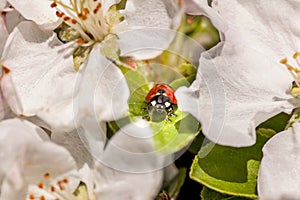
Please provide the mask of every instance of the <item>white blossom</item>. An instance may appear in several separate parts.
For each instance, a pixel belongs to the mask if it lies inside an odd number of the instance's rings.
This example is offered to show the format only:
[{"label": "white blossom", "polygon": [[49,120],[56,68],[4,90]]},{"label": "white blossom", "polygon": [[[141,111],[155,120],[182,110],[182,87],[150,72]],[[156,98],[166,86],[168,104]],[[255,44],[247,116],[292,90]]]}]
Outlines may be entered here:
[{"label": "white blossom", "polygon": [[[296,105],[297,100],[290,94],[293,79],[286,67],[279,62],[286,58],[291,59],[292,55],[299,50],[300,43],[299,38],[299,27],[291,16],[296,16],[300,14],[293,9],[300,3],[296,1],[281,1],[277,3],[270,1],[253,1],[249,2],[231,1],[212,1],[212,7],[223,19],[227,24],[227,29],[224,33],[225,40],[210,50],[202,54],[196,80],[189,88],[180,88],[176,94],[179,100],[179,108],[192,114],[202,123],[203,133],[212,141],[220,144],[239,147],[253,145],[256,140],[255,127],[267,119],[281,112],[290,113]],[[292,59],[293,66],[297,63]],[[278,12],[279,6],[283,12]],[[213,22],[215,16],[211,16]]]}]

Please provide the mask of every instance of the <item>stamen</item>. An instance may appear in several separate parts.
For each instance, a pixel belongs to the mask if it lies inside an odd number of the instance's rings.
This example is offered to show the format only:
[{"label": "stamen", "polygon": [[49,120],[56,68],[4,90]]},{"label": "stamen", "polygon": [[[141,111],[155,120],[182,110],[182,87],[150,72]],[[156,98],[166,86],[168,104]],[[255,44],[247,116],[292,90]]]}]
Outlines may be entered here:
[{"label": "stamen", "polygon": [[63,18],[65,22],[66,21],[69,21],[71,18],[67,16]]},{"label": "stamen", "polygon": [[300,64],[297,58],[300,55],[297,51],[293,56],[293,57],[296,61],[298,67],[299,68],[294,67],[288,63],[288,59],[286,58],[285,58],[281,60],[280,61],[281,64],[285,65],[287,69],[288,69],[290,73],[293,77],[297,86],[300,88],[300,69],[297,69],[300,68]]},{"label": "stamen", "polygon": [[8,74],[10,72],[10,68],[9,70],[6,66],[2,65],[2,72],[3,70],[4,74]]},{"label": "stamen", "polygon": [[109,34],[110,28],[108,23],[105,17],[102,12],[99,12],[102,6],[100,2],[96,0],[69,0],[69,4],[65,4],[62,0],[53,0],[53,3],[49,6],[56,9],[56,16],[63,19],[66,24],[77,31],[81,36],[84,42],[88,43],[97,41],[101,41]]},{"label": "stamen", "polygon": [[77,22],[77,20],[73,19],[71,20],[72,24],[76,24]]},{"label": "stamen", "polygon": [[300,53],[299,52],[295,52],[297,53],[294,53],[293,57],[295,60],[299,68],[300,68],[300,63],[298,58],[300,55]]},{"label": "stamen", "polygon": [[54,180],[52,180],[51,174],[48,172],[43,175],[45,179],[37,184],[31,185],[35,187],[29,187],[28,195],[27,196],[27,200],[46,200],[50,199],[54,200],[71,199],[76,199],[71,189],[70,191],[68,185],[70,181],[67,177],[57,180],[52,184]]},{"label": "stamen", "polygon": [[282,64],[286,64],[287,62],[287,58],[283,58],[285,59],[280,60],[281,65]]},{"label": "stamen", "polygon": [[35,198],[36,197],[32,194],[29,194],[29,198],[30,200],[34,200]]},{"label": "stamen", "polygon": [[93,14],[96,14],[102,6],[103,5],[99,2],[93,12],[95,13]]},{"label": "stamen", "polygon": [[84,40],[80,38],[76,40],[76,43],[80,45],[84,44]]},{"label": "stamen", "polygon": [[62,18],[64,15],[64,13],[57,11],[56,12],[56,16],[60,18]]},{"label": "stamen", "polygon": [[84,10],[85,14],[89,14],[89,10],[86,8],[84,8]]},{"label": "stamen", "polygon": [[183,0],[178,0],[178,5],[181,6],[183,5]]},{"label": "stamen", "polygon": [[65,187],[62,185],[63,183],[60,179],[57,183],[59,187],[60,190],[65,190]]},{"label": "stamen", "polygon": [[49,179],[51,177],[50,172],[49,174],[48,172],[44,174],[44,178],[47,179]]},{"label": "stamen", "polygon": [[52,184],[50,187],[51,192],[55,192],[56,191],[54,186]]},{"label": "stamen", "polygon": [[50,7],[52,8],[57,7],[57,6],[56,2],[52,2],[54,3],[51,3]]},{"label": "stamen", "polygon": [[41,189],[45,188],[44,187],[44,185],[41,181],[37,186]]}]

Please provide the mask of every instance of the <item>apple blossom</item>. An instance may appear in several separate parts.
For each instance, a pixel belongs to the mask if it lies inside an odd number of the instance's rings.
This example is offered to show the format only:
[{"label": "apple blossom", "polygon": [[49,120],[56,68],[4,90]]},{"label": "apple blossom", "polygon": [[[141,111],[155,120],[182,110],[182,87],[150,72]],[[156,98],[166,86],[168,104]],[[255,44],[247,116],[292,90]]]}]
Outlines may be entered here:
[{"label": "apple blossom", "polygon": [[[176,24],[181,15],[176,12],[168,12],[172,7],[166,7],[163,1],[159,0],[148,2],[142,7],[138,1],[133,0],[127,1],[125,8],[122,12],[124,19],[120,21],[120,13],[110,7],[119,2],[111,1],[86,1],[80,3],[76,1],[53,1],[51,6],[48,1],[40,4],[36,2],[39,6],[45,6],[34,13],[29,7],[36,1],[14,1],[9,1],[24,17],[32,20],[41,26],[47,24],[54,24],[60,18],[80,35],[79,39],[62,44],[50,30],[40,30],[37,26],[30,22],[21,23],[10,36],[7,43],[2,57],[4,61],[2,67],[5,72],[2,83],[4,95],[11,109],[17,114],[23,116],[37,116],[48,123],[52,129],[69,131],[74,128],[73,120],[78,110],[73,110],[72,97],[76,97],[78,89],[82,91],[86,81],[92,84],[89,95],[92,99],[93,93],[97,94],[100,99],[95,99],[97,112],[101,110],[100,116],[106,113],[104,118],[95,117],[99,121],[113,120],[123,115],[128,106],[126,102],[130,93],[125,80],[120,70],[112,64],[108,67],[111,62],[100,51],[108,40],[113,40],[117,42],[121,52],[120,56],[129,56],[140,59],[151,58],[157,55],[165,49],[171,41],[174,33],[168,29],[172,27],[176,28]],[[72,52],[82,45],[83,48],[88,46],[94,49],[87,60],[82,65],[78,74],[75,69],[74,70]],[[109,91],[112,95],[114,90],[107,90],[107,86],[120,92],[115,107],[120,108],[114,117],[109,115],[111,107],[100,103],[104,99],[110,101],[109,95],[105,95]],[[97,81],[101,76],[110,82],[104,82],[96,87]],[[92,109],[79,108],[79,114],[84,110],[93,115]],[[55,21],[51,16],[56,12]],[[95,71],[98,75],[89,76]],[[78,82],[82,76],[82,82]],[[68,16],[62,17],[63,13]],[[80,78],[76,79],[77,74]]]},{"label": "apple blossom", "polygon": [[[253,145],[256,140],[256,134],[255,130],[256,126],[271,117],[281,112],[290,113],[297,105],[297,99],[293,98],[290,92],[293,80],[287,69],[283,67],[280,61],[284,64],[289,64],[281,59],[290,57],[298,50],[300,45],[298,37],[299,29],[295,21],[290,17],[290,13],[295,16],[300,13],[295,12],[294,7],[299,6],[297,1],[286,2],[281,0],[280,5],[271,1],[253,1],[249,2],[229,1],[216,1],[212,1],[212,9],[216,10],[226,23],[228,29],[224,32],[225,40],[212,49],[202,54],[199,63],[199,68],[196,80],[189,88],[180,88],[176,94],[181,102],[188,99],[189,103],[183,103],[178,105],[182,110],[190,112],[202,123],[203,133],[212,141],[220,144],[239,147]],[[279,6],[283,12],[277,13]],[[215,16],[210,16],[213,22]]]},{"label": "apple blossom", "polygon": [[[63,148],[49,141],[49,137],[43,130],[31,123],[18,119],[10,119],[0,122],[0,137],[2,157],[0,177],[1,177],[1,192],[0,199],[24,199],[27,197],[28,199],[41,198],[49,198],[66,197],[68,192],[69,186],[72,185],[72,191],[68,193],[70,196],[80,182],[77,175],[77,181],[71,177],[76,174],[76,166],[74,161],[68,152]],[[61,179],[61,182],[56,182]]]},{"label": "apple blossom", "polygon": [[[104,150],[93,148],[97,145],[102,145],[96,141],[84,140],[90,138],[84,138],[88,134],[82,134],[79,129],[77,133],[64,133],[54,132],[50,135],[52,141],[63,146],[68,149],[74,157],[77,164],[81,168],[80,172],[88,189],[93,187],[93,194],[99,199],[117,199],[121,196],[125,199],[154,199],[158,193],[162,184],[163,178],[163,168],[171,163],[171,157],[160,155],[154,151],[152,136],[152,132],[150,128],[146,123],[141,121],[129,124],[119,130],[108,142]],[[90,168],[87,167],[84,161],[88,162]],[[173,177],[174,171],[171,175]]]},{"label": "apple blossom", "polygon": [[[49,141],[48,135],[41,129],[33,124],[19,119],[11,119],[0,122],[1,163],[0,170],[0,189],[1,187],[0,199],[68,199],[79,199],[78,195],[75,191],[80,190],[79,183],[83,184],[89,200],[104,199],[117,199],[121,196],[125,199],[154,199],[162,186],[163,170],[154,168],[155,162],[154,156],[141,164],[139,158],[132,162],[128,163],[121,151],[118,152],[109,150],[102,153],[104,157],[113,157],[117,159],[115,165],[132,167],[131,172],[118,170],[106,163],[100,163],[93,159],[95,163],[92,167],[85,163],[81,167],[77,163],[79,157],[82,161],[86,159],[86,151],[81,151],[84,147],[80,140],[73,138],[68,138],[68,142],[74,146],[67,151],[64,147],[63,134],[58,134],[52,133],[52,141]],[[106,148],[108,149],[117,144],[122,146],[124,152],[133,151],[136,153],[146,153],[152,149],[151,140],[141,140],[138,144],[133,143],[132,136],[129,136],[122,132],[118,132],[112,139]],[[126,130],[132,131],[136,129],[134,124],[130,124]],[[77,156],[75,161],[72,156],[78,152],[82,157]],[[136,169],[154,170],[152,171],[132,171]],[[52,142],[58,140],[63,146],[54,143]]]},{"label": "apple blossom", "polygon": [[299,161],[300,124],[295,122],[292,127],[275,135],[267,142],[263,148],[263,158],[260,166],[258,178],[258,192],[260,199],[300,199],[300,194],[298,188],[300,181],[299,175],[300,173]]}]

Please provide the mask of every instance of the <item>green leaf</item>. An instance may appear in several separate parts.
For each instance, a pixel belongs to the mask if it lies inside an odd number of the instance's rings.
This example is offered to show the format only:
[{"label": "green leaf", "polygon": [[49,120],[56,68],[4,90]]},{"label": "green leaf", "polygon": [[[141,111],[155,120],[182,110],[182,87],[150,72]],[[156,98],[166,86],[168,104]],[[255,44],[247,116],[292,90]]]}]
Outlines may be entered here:
[{"label": "green leaf", "polygon": [[197,154],[200,150],[203,144],[203,142],[205,138],[205,136],[201,133],[203,132],[200,132],[193,141],[189,148],[189,151],[194,154]]},{"label": "green leaf", "polygon": [[250,198],[234,196],[220,193],[216,191],[210,189],[204,186],[201,192],[201,199],[204,200],[249,200]]},{"label": "green leaf", "polygon": [[[181,150],[191,143],[200,130],[200,124],[192,115],[182,112],[174,105],[174,112],[175,116],[170,116],[166,119],[149,121],[149,123],[154,133],[153,137],[155,149],[162,153],[173,153]],[[146,118],[148,117],[146,97],[150,89],[149,88],[147,78],[140,71],[144,69],[139,68],[136,70],[132,70],[123,66],[119,66],[126,79],[127,83],[130,90],[130,96],[128,100],[129,109],[129,113],[130,119],[134,121],[136,117],[142,117]],[[114,133],[115,126],[110,128]]]},{"label": "green leaf", "polygon": [[290,118],[291,118],[290,115],[289,115],[285,113],[279,113],[279,114],[269,119],[261,124],[257,127],[258,129],[261,128],[271,129],[277,132],[279,132],[283,131],[286,127]]},{"label": "green leaf", "polygon": [[175,113],[176,117],[172,119],[172,117],[170,122],[166,120],[158,123],[152,121],[150,124],[154,132],[154,137],[153,135],[155,149],[161,153],[173,153],[181,150],[191,143],[196,136],[199,132],[199,128],[200,126],[198,121],[194,120],[192,116],[177,110]]},{"label": "green leaf", "polygon": [[107,137],[110,138],[118,131],[119,131],[119,129],[126,125],[130,123],[130,121],[129,117],[125,117],[120,119],[119,119],[116,121],[111,121],[106,123],[107,129]]},{"label": "green leaf", "polygon": [[294,123],[299,123],[300,121],[300,108],[295,108],[297,109],[294,109],[290,118],[286,126],[285,125],[285,129],[287,129],[293,126]]},{"label": "green leaf", "polygon": [[193,65],[189,63],[183,63],[180,68],[180,73],[184,75],[186,77],[192,76],[196,76],[197,72],[197,68]]},{"label": "green leaf", "polygon": [[188,87],[190,86],[190,82],[186,79],[188,78],[183,77],[178,79],[177,79],[170,83],[169,85],[175,90],[177,90],[179,87],[184,86]]},{"label": "green leaf", "polygon": [[145,100],[145,98],[147,95],[149,91],[149,87],[146,78],[139,71],[135,70],[131,70],[123,67],[121,69],[126,79],[128,86],[130,90],[130,96],[128,101],[129,107],[129,111],[132,116],[146,116],[147,114],[146,107],[147,109],[147,104]]},{"label": "green leaf", "polygon": [[195,158],[193,162],[190,174],[191,179],[197,181],[211,189],[215,190],[221,193],[251,198],[257,198],[256,186],[257,184],[257,176],[260,162],[262,158],[262,147],[269,138],[275,134],[274,130],[260,128],[262,129],[257,130],[257,140],[256,144],[250,147],[236,148],[209,143],[203,147]]}]

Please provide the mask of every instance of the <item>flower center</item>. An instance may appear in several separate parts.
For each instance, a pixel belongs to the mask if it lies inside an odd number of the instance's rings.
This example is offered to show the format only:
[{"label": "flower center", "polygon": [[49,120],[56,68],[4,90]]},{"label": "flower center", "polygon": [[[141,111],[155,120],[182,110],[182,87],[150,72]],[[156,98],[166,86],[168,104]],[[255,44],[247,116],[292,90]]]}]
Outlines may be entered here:
[{"label": "flower center", "polygon": [[295,61],[297,66],[295,67],[294,67],[288,63],[288,59],[286,58],[285,58],[281,60],[280,61],[281,64],[285,65],[288,70],[293,77],[294,78],[294,82],[293,87],[291,91],[292,96],[297,97],[295,98],[300,98],[300,63],[299,59],[300,53],[298,52],[297,52],[293,54],[293,58]]},{"label": "flower center", "polygon": [[75,30],[79,33],[84,42],[88,42],[93,40],[96,41],[101,41],[109,34],[110,26],[107,22],[103,13],[102,8],[101,10],[102,4],[97,0],[69,0],[68,4],[64,3],[63,0],[54,0],[50,7],[56,9],[56,15],[60,18],[69,26]]},{"label": "flower center", "polygon": [[44,173],[42,181],[34,185],[30,185],[28,191],[27,200],[63,200],[72,199],[72,200],[76,198],[73,194],[68,188],[69,180],[68,178],[64,178],[56,180],[52,179],[51,174],[49,173]]}]

